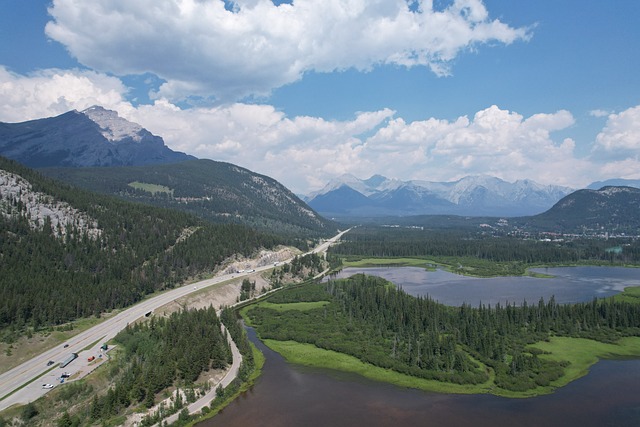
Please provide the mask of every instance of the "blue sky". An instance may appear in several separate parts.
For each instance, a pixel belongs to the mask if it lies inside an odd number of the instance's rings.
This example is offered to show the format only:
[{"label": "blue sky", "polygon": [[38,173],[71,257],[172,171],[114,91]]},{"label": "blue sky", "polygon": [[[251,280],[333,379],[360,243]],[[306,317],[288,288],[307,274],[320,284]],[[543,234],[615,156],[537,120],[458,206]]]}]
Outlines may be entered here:
[{"label": "blue sky", "polygon": [[383,0],[302,0],[278,6],[268,0],[242,0],[224,3],[219,0],[136,0],[1,0],[0,9],[0,121],[15,122],[60,114],[74,108],[80,110],[98,103],[162,136],[170,147],[199,157],[231,162],[277,179],[297,193],[310,193],[341,174],[350,173],[364,179],[377,172],[390,178],[448,181],[475,174],[489,174],[510,181],[527,178],[542,183],[579,187],[608,178],[640,178],[640,26],[640,2],[633,0],[534,1],[474,0],[427,1]]}]

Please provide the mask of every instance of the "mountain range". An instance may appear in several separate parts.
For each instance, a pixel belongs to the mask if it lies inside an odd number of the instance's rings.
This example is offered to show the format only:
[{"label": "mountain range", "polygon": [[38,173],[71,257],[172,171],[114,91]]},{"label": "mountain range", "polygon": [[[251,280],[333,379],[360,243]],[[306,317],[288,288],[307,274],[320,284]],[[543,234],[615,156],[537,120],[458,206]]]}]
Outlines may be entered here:
[{"label": "mountain range", "polygon": [[309,206],[322,214],[333,217],[387,216],[432,215],[497,216],[513,217],[531,215],[543,212],[555,204],[559,200],[575,190],[571,188],[552,185],[542,185],[530,180],[519,180],[512,183],[494,177],[483,175],[466,177],[454,182],[404,181],[389,179],[380,175],[375,175],[368,179],[362,180],[347,174],[332,181],[320,191],[309,195],[305,199]]},{"label": "mountain range", "polygon": [[[427,215],[490,216],[509,217],[530,216],[545,212],[575,189],[553,185],[542,185],[530,180],[519,180],[511,183],[492,176],[468,176],[453,182],[403,181],[378,175],[363,180],[347,174],[332,181],[321,190],[300,199],[275,180],[231,164],[199,159],[167,148],[162,138],[100,106],[94,106],[80,112],[74,110],[58,116],[19,123],[0,123],[0,155],[10,158],[50,176],[88,189],[154,205],[184,210],[217,222],[237,222],[272,231],[299,234],[322,234],[336,227],[317,213],[341,219],[371,217]],[[640,187],[640,180],[623,180],[618,179],[593,183],[588,188],[595,189],[613,185],[617,186]]]},{"label": "mountain range", "polygon": [[285,235],[306,236],[320,236],[332,234],[338,226],[319,215],[283,185],[271,178],[232,164],[203,159],[168,164],[118,167],[69,168],[43,168],[38,171],[48,176],[96,192],[115,195],[128,200],[189,212],[213,222],[228,222],[245,224],[254,228]]},{"label": "mountain range", "polygon": [[80,112],[74,110],[55,117],[19,123],[0,123],[0,155],[19,162],[53,178],[96,192],[115,195],[133,201],[186,211],[214,222],[238,223],[274,233],[296,237],[330,235],[336,229],[335,225],[319,215],[285,187],[274,179],[228,163],[202,159],[171,150],[162,139],[137,124],[120,117],[117,112],[94,106]]}]

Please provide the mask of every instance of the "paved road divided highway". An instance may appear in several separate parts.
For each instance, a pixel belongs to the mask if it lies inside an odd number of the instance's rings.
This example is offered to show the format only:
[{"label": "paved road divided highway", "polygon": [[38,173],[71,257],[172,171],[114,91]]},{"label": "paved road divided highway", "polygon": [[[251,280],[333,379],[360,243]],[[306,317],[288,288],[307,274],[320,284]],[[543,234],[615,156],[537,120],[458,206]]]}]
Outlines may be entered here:
[{"label": "paved road divided highway", "polygon": [[[24,404],[36,400],[51,389],[43,388],[43,384],[57,384],[52,381],[60,377],[64,372],[73,370],[85,375],[101,361],[88,362],[88,358],[93,356],[99,359],[105,359],[99,357],[102,344],[112,339],[130,323],[132,323],[168,303],[202,289],[228,281],[255,274],[271,269],[273,264],[261,267],[256,267],[255,272],[240,274],[227,274],[184,286],[164,292],[159,295],[142,301],[95,326],[78,334],[64,343],[46,351],[24,363],[0,375],[0,412],[16,404]],[[343,234],[350,230],[346,230],[325,241],[307,253],[318,253],[325,252],[330,246],[338,241]],[[63,368],[59,367],[59,363],[73,353],[78,353],[78,358],[67,367]],[[50,361],[55,361],[54,368],[46,364]],[[291,259],[282,262],[288,263]]]}]

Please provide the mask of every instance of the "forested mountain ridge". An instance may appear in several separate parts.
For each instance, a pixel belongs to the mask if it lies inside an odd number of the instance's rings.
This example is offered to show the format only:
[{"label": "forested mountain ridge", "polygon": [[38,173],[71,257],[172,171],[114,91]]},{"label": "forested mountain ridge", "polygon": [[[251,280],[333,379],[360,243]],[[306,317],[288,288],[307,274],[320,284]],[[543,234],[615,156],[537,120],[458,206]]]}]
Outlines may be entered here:
[{"label": "forested mountain ridge", "polygon": [[267,231],[298,237],[325,236],[333,233],[337,227],[320,216],[286,188],[273,179],[231,164],[209,160],[197,160],[192,156],[170,150],[162,139],[137,124],[120,117],[116,111],[107,110],[99,106],[94,106],[82,111],[71,111],[58,116],[19,123],[0,123],[0,155],[34,168],[66,168],[43,171],[53,177],[93,191],[106,193],[157,206],[180,209],[215,222],[238,223]]},{"label": "forested mountain ridge", "polygon": [[42,173],[55,178],[93,191],[116,195],[129,200],[186,211],[215,222],[239,223],[281,234],[300,236],[328,236],[338,229],[336,225],[320,216],[283,185],[271,178],[229,163],[201,159],[165,165],[97,168],[67,168],[41,169]]},{"label": "forested mountain ridge", "polygon": [[564,197],[548,210],[538,215],[509,218],[503,217],[482,217],[446,215],[429,215],[397,217],[366,218],[367,222],[375,224],[424,229],[454,229],[471,231],[475,230],[497,235],[515,234],[522,235],[533,233],[550,233],[607,237],[616,236],[640,236],[640,189],[626,186],[609,186],[596,190],[585,189],[576,191]]},{"label": "forested mountain ridge", "polygon": [[523,219],[523,223],[530,227],[534,227],[539,229],[558,230],[565,232],[581,232],[587,230],[600,230],[608,232],[624,233],[638,235],[640,230],[640,189],[632,187],[620,186],[609,186],[596,190],[585,189],[577,191],[563,198],[550,209],[541,214]]},{"label": "forested mountain ridge", "polygon": [[0,220],[0,330],[10,327],[15,331],[27,326],[55,325],[79,318],[130,305],[153,291],[177,285],[189,277],[215,271],[223,260],[235,254],[249,256],[260,248],[271,248],[284,242],[280,238],[236,224],[212,224],[187,213],[127,202],[113,197],[91,193],[41,176],[36,172],[17,163],[0,157],[0,168],[5,185],[0,190],[2,196]]}]

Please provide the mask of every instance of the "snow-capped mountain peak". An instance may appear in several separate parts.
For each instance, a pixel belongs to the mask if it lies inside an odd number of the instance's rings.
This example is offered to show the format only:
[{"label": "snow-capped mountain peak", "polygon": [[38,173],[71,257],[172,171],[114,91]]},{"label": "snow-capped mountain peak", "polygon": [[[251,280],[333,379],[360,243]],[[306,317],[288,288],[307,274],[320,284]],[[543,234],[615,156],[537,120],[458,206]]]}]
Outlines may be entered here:
[{"label": "snow-capped mountain peak", "polygon": [[[322,206],[325,210],[330,204],[332,192],[337,191],[346,186],[366,197],[370,202],[362,204],[362,198],[357,201],[358,214],[366,215],[394,215],[443,214],[515,216],[539,213],[549,208],[563,197],[573,191],[569,188],[550,185],[542,185],[530,180],[521,180],[511,183],[489,175],[466,176],[456,181],[446,182],[434,182],[418,180],[404,181],[389,179],[377,174],[366,180],[361,180],[351,175],[343,175],[331,182],[320,191],[309,195],[306,199],[311,206],[315,208],[313,200],[322,195]],[[344,191],[339,199],[336,193],[335,205],[329,214],[349,211],[348,200],[344,200]],[[351,211],[355,213],[355,205]],[[368,211],[364,212],[365,206]]]},{"label": "snow-capped mountain peak", "polygon": [[116,111],[108,110],[100,106],[93,106],[86,109],[81,112],[94,122],[101,128],[101,132],[104,137],[111,142],[116,142],[126,139],[130,139],[136,142],[140,142],[144,135],[144,128],[138,124],[129,121],[120,117]]},{"label": "snow-capped mountain peak", "polygon": [[119,117],[118,113],[99,106],[93,106],[81,112],[73,110],[58,116],[17,123],[0,123],[0,155],[19,161],[30,167],[86,167],[161,164],[178,162],[195,158],[186,154],[174,151],[167,147],[160,136],[156,136],[138,124]]}]

